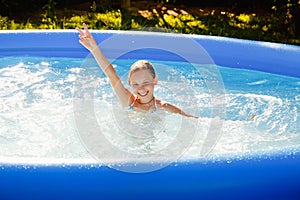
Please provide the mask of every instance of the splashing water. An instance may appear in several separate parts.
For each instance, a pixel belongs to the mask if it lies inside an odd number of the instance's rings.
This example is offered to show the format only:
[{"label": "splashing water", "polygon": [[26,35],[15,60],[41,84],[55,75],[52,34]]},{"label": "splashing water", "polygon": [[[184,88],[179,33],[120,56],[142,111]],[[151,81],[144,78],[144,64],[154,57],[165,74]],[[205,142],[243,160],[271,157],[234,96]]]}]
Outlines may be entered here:
[{"label": "splashing water", "polygon": [[[0,162],[55,163],[93,162],[93,159],[84,147],[78,135],[75,121],[73,104],[74,96],[74,85],[79,76],[84,76],[84,82],[79,82],[85,90],[93,90],[95,116],[105,136],[111,143],[124,151],[133,152],[142,155],[147,152],[158,151],[168,147],[180,130],[195,131],[193,127],[182,123],[182,116],[160,112],[153,115],[133,112],[129,113],[120,107],[107,79],[96,65],[86,68],[82,66],[83,59],[67,58],[18,57],[1,58],[0,75]],[[214,148],[207,158],[232,157],[244,157],[250,154],[267,154],[280,151],[298,152],[300,144],[300,121],[299,117],[300,101],[300,79],[247,70],[218,67],[223,79],[226,91],[226,117],[223,122],[222,133]],[[160,81],[154,94],[159,98],[177,105],[186,111],[199,116],[196,133],[191,145],[181,158],[183,160],[200,159],[200,151],[208,131],[211,120],[211,98],[205,80],[209,74],[205,73],[206,66],[202,67],[203,71],[193,71],[188,63],[152,61],[156,68]],[[128,68],[135,60],[117,60],[112,63],[125,84]],[[148,139],[142,143],[136,139],[142,133],[136,130],[136,126],[128,126],[127,119],[147,130],[142,137]],[[138,135],[132,135],[134,139],[127,139],[118,131],[125,128],[127,133]],[[88,88],[88,84],[94,84],[96,88]]]}]

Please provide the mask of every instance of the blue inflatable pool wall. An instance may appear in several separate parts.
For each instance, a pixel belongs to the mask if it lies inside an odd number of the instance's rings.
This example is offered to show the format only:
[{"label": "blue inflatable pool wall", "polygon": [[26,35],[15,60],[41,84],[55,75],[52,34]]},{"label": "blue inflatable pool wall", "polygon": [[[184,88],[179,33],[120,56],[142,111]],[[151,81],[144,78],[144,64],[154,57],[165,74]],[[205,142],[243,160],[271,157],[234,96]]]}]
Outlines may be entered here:
[{"label": "blue inflatable pool wall", "polygon": [[[61,165],[37,166],[28,164],[22,165],[16,165],[0,162],[0,199],[89,199],[219,199],[300,199],[300,154],[287,154],[283,153],[269,157],[251,158],[227,161],[182,163],[172,165],[157,171],[149,173],[134,174],[121,172],[104,166],[77,165],[59,166]],[[236,68],[244,68],[291,76],[300,77],[300,47],[295,46],[262,42],[207,36],[184,36],[171,34],[170,37],[190,37],[205,49],[216,64]],[[78,42],[78,35],[76,31],[2,31],[0,35],[0,56],[32,55],[39,56],[86,57],[88,53]],[[95,31],[94,35],[97,41],[101,42],[117,34],[125,38],[134,36],[135,32]],[[149,59],[172,60],[179,60],[178,56],[166,55],[160,55],[159,50],[151,49],[151,53],[147,54]],[[162,42],[164,37],[168,37],[168,34],[159,34],[143,33],[143,39]],[[104,49],[105,54],[110,58],[119,48],[113,46],[112,49]],[[136,53],[135,57],[143,56]],[[183,50],[188,52],[189,48]],[[128,54],[123,56],[133,56]]]}]

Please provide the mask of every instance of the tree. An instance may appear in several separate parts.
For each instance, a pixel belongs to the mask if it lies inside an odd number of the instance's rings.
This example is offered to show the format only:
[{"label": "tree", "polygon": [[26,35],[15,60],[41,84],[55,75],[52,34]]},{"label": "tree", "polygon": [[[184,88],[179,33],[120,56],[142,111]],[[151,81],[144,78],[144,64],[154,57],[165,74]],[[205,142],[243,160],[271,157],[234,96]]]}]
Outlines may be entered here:
[{"label": "tree", "polygon": [[274,4],[272,8],[275,12],[275,16],[278,17],[280,26],[288,35],[288,36],[295,37],[299,37],[300,35],[300,1],[298,0],[274,0]]}]

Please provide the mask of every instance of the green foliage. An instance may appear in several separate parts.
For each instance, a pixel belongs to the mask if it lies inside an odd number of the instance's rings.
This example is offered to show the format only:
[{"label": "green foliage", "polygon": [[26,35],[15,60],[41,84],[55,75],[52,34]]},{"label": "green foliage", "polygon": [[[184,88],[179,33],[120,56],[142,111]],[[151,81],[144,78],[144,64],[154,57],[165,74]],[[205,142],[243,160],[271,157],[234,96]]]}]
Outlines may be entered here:
[{"label": "green foliage", "polygon": [[6,30],[10,29],[9,25],[10,21],[8,18],[9,17],[4,17],[0,16],[0,30]]},{"label": "green foliage", "polygon": [[299,36],[300,37],[300,1],[298,0],[273,0],[274,2],[272,8],[274,12],[274,18],[277,18],[278,22],[277,24],[274,28],[280,32],[286,32],[289,37]]},{"label": "green foliage", "polygon": [[31,24],[29,20],[25,23],[15,23],[15,21],[14,20],[10,20],[8,17],[4,17],[0,16],[0,30],[9,30],[26,29],[34,29],[34,27],[32,23]]},{"label": "green foliage", "polygon": [[78,16],[74,16],[72,17],[63,24],[64,28],[68,29],[72,29],[76,27],[81,27],[83,22],[84,22],[92,29],[111,29],[120,30],[121,28],[121,22],[122,22],[121,18],[121,14],[120,10],[115,10],[117,11],[108,11],[104,13],[89,13],[86,15]]},{"label": "green foliage", "polygon": [[95,28],[102,29],[111,29],[120,30],[122,25],[122,15],[120,11],[121,10],[115,10],[117,11],[112,11],[104,13],[105,14],[97,13],[95,14],[94,19],[92,22],[95,26]]},{"label": "green foliage", "polygon": [[156,25],[157,28],[166,28],[179,33],[196,34],[200,33],[206,30],[207,31],[208,29],[206,25],[200,20],[189,14],[180,14],[176,16],[174,16],[170,14],[164,14],[162,18],[158,20],[158,22]]},{"label": "green foliage", "polygon": [[46,13],[42,14],[42,20],[41,18],[42,23],[39,28],[44,29],[56,29],[58,25],[58,22],[55,9],[56,2],[53,0],[48,0],[48,2],[43,8],[43,9],[45,12]]},{"label": "green foliage", "polygon": [[[274,15],[268,16],[262,16],[242,12],[237,14],[227,12],[223,12],[216,14],[212,12],[206,15],[196,16],[188,13],[172,12],[159,12],[144,16],[136,12],[129,12],[125,10],[115,9],[99,11],[96,8],[97,5],[92,5],[93,9],[80,15],[74,15],[70,17],[65,17],[58,19],[55,8],[56,4],[54,0],[48,0],[48,2],[43,8],[44,12],[41,16],[40,22],[30,22],[30,20],[21,23],[17,23],[7,17],[0,17],[0,30],[31,29],[73,29],[76,27],[81,27],[84,21],[90,29],[111,30],[121,30],[136,29],[150,27],[161,29],[168,29],[174,32],[189,34],[201,34],[257,40],[288,43],[300,45],[300,36],[295,35],[295,12],[300,4],[288,4],[284,7],[280,7],[279,4],[275,6],[276,0],[274,0]],[[290,3],[295,0],[284,0]]]},{"label": "green foliage", "polygon": [[67,29],[73,29],[75,27],[81,27],[83,22],[88,23],[88,17],[86,16],[74,16],[72,17],[64,23],[64,28]]}]

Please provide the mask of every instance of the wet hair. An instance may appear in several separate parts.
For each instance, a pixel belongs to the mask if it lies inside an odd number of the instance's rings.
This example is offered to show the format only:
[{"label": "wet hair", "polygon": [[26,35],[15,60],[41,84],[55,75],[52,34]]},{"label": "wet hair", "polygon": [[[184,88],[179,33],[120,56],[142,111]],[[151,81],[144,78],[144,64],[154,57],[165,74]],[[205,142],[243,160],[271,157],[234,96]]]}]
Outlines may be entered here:
[{"label": "wet hair", "polygon": [[130,70],[128,76],[128,82],[130,85],[130,78],[133,73],[140,70],[149,70],[149,71],[154,79],[156,75],[154,68],[154,66],[148,61],[144,60],[140,60],[138,61],[137,61],[133,64],[131,65]]}]

